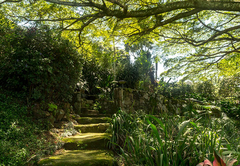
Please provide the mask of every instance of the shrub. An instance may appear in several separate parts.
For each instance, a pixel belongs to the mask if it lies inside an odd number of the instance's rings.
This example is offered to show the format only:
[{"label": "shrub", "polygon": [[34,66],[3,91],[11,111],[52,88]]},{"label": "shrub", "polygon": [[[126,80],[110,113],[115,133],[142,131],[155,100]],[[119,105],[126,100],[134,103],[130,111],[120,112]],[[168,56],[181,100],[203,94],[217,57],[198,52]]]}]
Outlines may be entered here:
[{"label": "shrub", "polygon": [[[164,115],[162,114],[158,119],[155,116],[143,114],[145,113],[134,112],[134,114],[130,115],[120,110],[116,115],[113,116],[112,125],[112,149],[120,149],[120,153],[126,165],[138,165],[161,166],[166,166],[197,165],[198,163],[206,158],[213,160],[214,156],[214,149],[225,149],[224,154],[231,153],[236,157],[238,149],[236,146],[239,142],[239,139],[229,139],[233,136],[228,134],[229,128],[225,128],[229,121],[228,119],[219,121],[218,119],[205,119],[197,117],[190,119],[186,119],[185,117]],[[232,128],[233,132],[237,134],[239,133],[236,129]],[[231,148],[231,143],[235,143],[235,148]]]},{"label": "shrub", "polygon": [[240,120],[240,105],[234,102],[235,101],[228,100],[224,100],[222,101],[221,102],[221,110],[224,112],[230,117],[238,121]]},{"label": "shrub", "polygon": [[81,78],[82,82],[82,84],[85,80],[88,87],[87,89],[88,89],[89,94],[94,95],[99,94],[103,92],[106,93],[106,94],[111,92],[112,91],[112,87],[113,75],[109,69],[102,67],[94,58],[91,60],[85,60],[83,64],[83,68]]},{"label": "shrub", "polygon": [[0,48],[0,85],[5,89],[16,91],[25,94],[28,99],[39,100],[43,100],[47,102],[52,101],[67,101],[71,100],[71,95],[79,78],[81,66],[80,63],[80,56],[69,41],[64,39],[57,33],[45,26],[38,28],[34,28],[24,29],[16,27],[0,34],[1,39],[0,42],[1,47]]},{"label": "shrub", "polygon": [[119,66],[119,68],[116,75],[117,80],[125,80],[126,82],[127,83],[123,85],[125,86],[126,86],[126,87],[134,89],[136,87],[139,82],[141,78],[137,65],[131,64],[132,63],[128,63],[124,64],[121,68]]},{"label": "shrub", "polygon": [[207,98],[207,100],[211,100],[215,99],[215,88],[211,81],[207,81],[197,84],[196,88],[196,92],[200,94],[202,97]]}]

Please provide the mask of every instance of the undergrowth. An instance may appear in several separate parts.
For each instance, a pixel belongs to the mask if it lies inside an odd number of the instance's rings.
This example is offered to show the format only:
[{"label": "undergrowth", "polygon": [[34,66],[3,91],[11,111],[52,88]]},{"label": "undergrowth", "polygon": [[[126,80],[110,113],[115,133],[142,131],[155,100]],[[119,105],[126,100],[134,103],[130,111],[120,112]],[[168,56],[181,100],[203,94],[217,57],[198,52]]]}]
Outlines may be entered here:
[{"label": "undergrowth", "polygon": [[44,124],[39,124],[33,123],[32,117],[28,114],[27,106],[21,100],[21,95],[17,94],[18,93],[13,94],[5,93],[0,88],[0,155],[0,166],[5,166],[9,165],[14,166],[20,166],[31,165],[37,162],[38,160],[49,147],[54,146],[54,142],[51,142],[48,137],[47,132],[44,128]]},{"label": "undergrowth", "polygon": [[239,152],[240,148],[239,146],[240,140],[238,137],[239,131],[235,126],[233,121],[226,117],[222,119],[212,118],[207,118],[196,115],[195,117],[190,119],[183,116],[171,116],[162,114],[158,117],[146,114],[142,112],[134,112],[133,114],[129,114],[123,111],[120,111],[113,116],[112,125],[112,133],[111,148],[121,155],[123,160],[126,165],[135,165],[142,166],[146,165],[151,166],[195,166],[200,162],[207,158],[213,162],[214,156],[213,154],[214,150],[220,151],[224,156],[230,156],[239,160],[240,156]]}]

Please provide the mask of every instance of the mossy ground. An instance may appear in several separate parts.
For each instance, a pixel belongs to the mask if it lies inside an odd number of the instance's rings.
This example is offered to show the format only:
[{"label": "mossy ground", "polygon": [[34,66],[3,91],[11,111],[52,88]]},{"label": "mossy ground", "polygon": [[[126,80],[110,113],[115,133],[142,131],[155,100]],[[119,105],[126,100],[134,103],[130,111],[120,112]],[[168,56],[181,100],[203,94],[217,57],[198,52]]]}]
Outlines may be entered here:
[{"label": "mossy ground", "polygon": [[93,124],[79,125],[75,125],[75,129],[80,132],[82,133],[86,133],[90,132],[95,133],[104,133],[109,127],[109,123],[99,123],[97,124]]},{"label": "mossy ground", "polygon": [[113,154],[111,151],[103,150],[72,150],[70,151],[65,151],[63,154],[55,156],[52,156],[48,158],[41,160],[39,163],[40,166],[49,166],[47,165],[56,166],[111,166],[115,165],[115,162],[113,158]]},{"label": "mossy ground", "polygon": [[83,133],[81,134],[67,138],[64,138],[63,141],[65,142],[64,147],[65,149],[70,150],[74,150],[79,149],[77,150],[84,149],[106,149],[106,145],[110,138],[110,135],[106,133]]},{"label": "mossy ground", "polygon": [[101,123],[105,123],[111,120],[111,118],[107,117],[82,117],[75,119],[79,122],[77,123],[84,124],[92,124]]}]

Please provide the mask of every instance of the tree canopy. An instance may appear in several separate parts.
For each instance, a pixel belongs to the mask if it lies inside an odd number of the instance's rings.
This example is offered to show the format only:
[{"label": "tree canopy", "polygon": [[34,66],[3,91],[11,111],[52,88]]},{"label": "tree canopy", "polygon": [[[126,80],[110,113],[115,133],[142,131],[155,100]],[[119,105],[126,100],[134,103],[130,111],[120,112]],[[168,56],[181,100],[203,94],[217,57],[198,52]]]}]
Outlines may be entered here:
[{"label": "tree canopy", "polygon": [[[78,41],[77,45],[81,46],[82,51],[88,52],[91,47],[89,43],[93,41],[106,42],[111,42],[113,37],[131,44],[142,38],[146,38],[155,43],[164,50],[163,55],[166,59],[165,65],[170,68],[166,73],[174,75],[195,76],[202,75],[204,71],[208,70],[208,73],[213,75],[217,74],[232,75],[239,73],[238,61],[240,60],[240,19],[240,0],[140,0],[44,0],[40,0],[36,1],[32,0],[6,0],[1,2],[1,9],[8,17],[18,21],[36,22],[43,24],[49,24],[61,29],[64,35],[69,37],[73,40]],[[167,55],[177,55],[182,55],[172,57]]]}]

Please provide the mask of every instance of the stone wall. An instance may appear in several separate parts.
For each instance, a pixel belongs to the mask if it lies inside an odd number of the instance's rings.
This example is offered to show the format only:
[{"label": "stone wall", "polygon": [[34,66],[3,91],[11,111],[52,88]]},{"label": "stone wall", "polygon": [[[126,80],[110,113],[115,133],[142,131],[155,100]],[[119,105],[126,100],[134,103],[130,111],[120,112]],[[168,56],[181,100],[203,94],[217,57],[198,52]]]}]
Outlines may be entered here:
[{"label": "stone wall", "polygon": [[181,109],[182,108],[184,103],[177,100],[172,99],[168,99],[165,97],[161,95],[157,94],[153,92],[149,92],[137,90],[126,88],[115,88],[114,91],[114,99],[112,100],[102,99],[98,99],[97,97],[93,100],[88,100],[84,94],[79,92],[74,94],[73,106],[75,113],[83,113],[88,109],[98,109],[100,113],[110,113],[110,114],[114,113],[120,108],[128,112],[133,112],[138,110],[142,110],[146,112],[147,113],[159,113],[166,112],[175,114],[179,114]]},{"label": "stone wall", "polygon": [[122,108],[122,110],[128,111],[132,112],[138,110],[142,110],[148,113],[152,113],[150,112],[156,113],[167,112],[168,110],[167,103],[167,99],[161,95],[156,94],[152,92],[149,92],[137,90],[126,88],[118,88],[120,89],[115,89],[114,94],[116,105],[117,105]]}]

